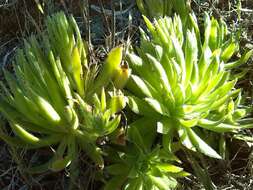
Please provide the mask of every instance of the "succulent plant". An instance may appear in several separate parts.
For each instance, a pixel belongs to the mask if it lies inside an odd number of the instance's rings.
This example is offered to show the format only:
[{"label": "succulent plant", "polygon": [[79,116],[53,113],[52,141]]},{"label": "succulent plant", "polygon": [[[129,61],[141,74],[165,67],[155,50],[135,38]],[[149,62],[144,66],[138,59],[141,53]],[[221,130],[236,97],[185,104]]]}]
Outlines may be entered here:
[{"label": "succulent plant", "polygon": [[190,10],[190,2],[187,0],[136,0],[136,3],[138,7],[142,14],[146,16],[151,18],[155,18],[167,16],[170,16],[175,12],[181,16],[181,18],[185,19],[187,17]]},{"label": "succulent plant", "polygon": [[117,47],[111,51],[100,69],[89,62],[89,54],[85,44],[82,40],[77,24],[71,15],[68,20],[63,13],[58,13],[47,19],[47,33],[42,35],[39,42],[34,36],[24,43],[24,49],[19,49],[13,63],[14,75],[4,69],[5,78],[8,85],[1,83],[0,106],[0,111],[8,121],[10,128],[0,127],[0,137],[11,145],[26,148],[36,148],[52,146],[55,150],[54,154],[51,160],[42,167],[36,167],[30,170],[35,171],[40,168],[44,170],[51,169],[55,171],[63,169],[70,164],[73,159],[77,157],[80,150],[84,150],[97,165],[103,168],[103,164],[102,150],[97,146],[96,142],[99,137],[103,137],[109,134],[115,130],[120,122],[121,116],[116,113],[124,107],[124,97],[121,92],[115,90],[109,95],[104,89],[111,81],[120,65],[122,54],[122,47]]},{"label": "succulent plant", "polygon": [[240,96],[241,90],[234,87],[237,81],[237,76],[231,74],[231,69],[240,65],[246,62],[252,54],[252,50],[247,52],[238,59],[230,63],[231,58],[238,49],[238,44],[228,33],[224,22],[211,19],[206,15],[204,29],[204,38],[202,39],[195,16],[191,13],[190,17],[189,29],[185,30],[182,25],[182,21],[178,15],[173,18],[167,17],[154,20],[154,25],[145,17],[144,17],[149,33],[141,31],[142,35],[140,47],[136,47],[137,54],[130,52],[127,57],[128,62],[133,72],[128,82],[126,88],[132,93],[128,97],[128,104],[132,111],[144,117],[151,117],[157,119],[157,132],[163,134],[163,145],[169,152],[172,143],[176,137],[183,145],[191,150],[200,152],[208,156],[221,159],[221,156],[212,147],[207,144],[203,131],[211,131],[217,133],[234,132],[244,128],[252,127],[252,124],[246,124],[240,120],[247,115],[248,109],[240,105]]},{"label": "succulent plant", "polygon": [[128,141],[127,145],[121,146],[112,146],[112,148],[107,151],[108,155],[108,159],[112,164],[104,168],[107,175],[113,176],[107,181],[104,190],[119,189],[127,190],[138,189],[152,190],[150,189],[163,190],[175,189],[178,184],[176,178],[180,177],[184,177],[188,175],[188,173],[183,171],[183,168],[177,166],[180,162],[172,153],[167,151],[158,145],[153,145],[156,137],[155,132],[155,120],[151,118],[142,118],[132,123],[131,123],[128,129],[127,139]]}]

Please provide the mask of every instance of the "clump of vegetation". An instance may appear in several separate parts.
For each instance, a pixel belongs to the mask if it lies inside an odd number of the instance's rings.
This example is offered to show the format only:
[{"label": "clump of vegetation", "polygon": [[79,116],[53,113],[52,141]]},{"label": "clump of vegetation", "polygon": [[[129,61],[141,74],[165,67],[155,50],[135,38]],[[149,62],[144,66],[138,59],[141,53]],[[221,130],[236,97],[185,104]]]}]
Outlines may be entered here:
[{"label": "clump of vegetation", "polygon": [[155,18],[168,16],[172,16],[173,14],[173,12],[175,12],[181,16],[181,18],[185,18],[187,17],[189,12],[190,12],[190,2],[187,0],[170,0],[172,1],[164,0],[136,0],[136,3],[138,7],[142,14],[151,18]]},{"label": "clump of vegetation", "polygon": [[202,41],[196,19],[194,15],[190,15],[191,24],[191,28],[186,30],[185,36],[183,26],[180,17],[176,16],[173,19],[168,17],[155,20],[153,25],[148,19],[144,17],[146,24],[151,36],[142,31],[142,35],[140,47],[135,48],[137,53],[130,52],[127,56],[128,62],[133,72],[126,87],[131,93],[128,97],[128,104],[132,111],[142,116],[140,120],[144,120],[150,118],[156,119],[156,131],[152,132],[162,134],[162,138],[159,143],[165,151],[172,154],[176,144],[178,149],[182,149],[181,145],[195,152],[199,152],[211,157],[218,159],[225,158],[226,148],[224,137],[224,133],[237,133],[244,128],[252,128],[253,126],[250,119],[247,124],[243,118],[246,117],[250,109],[240,104],[242,98],[240,89],[236,89],[235,85],[238,79],[237,75],[231,75],[231,69],[246,62],[252,54],[252,51],[246,52],[240,59],[230,62],[230,58],[238,48],[238,45],[231,36],[227,36],[226,26],[223,21],[219,22],[213,18],[205,17],[205,35]]},{"label": "clump of vegetation", "polygon": [[128,142],[127,146],[114,146],[113,149],[108,150],[108,159],[113,161],[111,164],[105,168],[105,172],[113,177],[106,183],[105,190],[114,189],[134,189],[163,189],[161,190],[175,189],[178,185],[176,178],[184,177],[190,175],[190,174],[182,170],[184,168],[179,167],[180,161],[172,152],[168,151],[163,147],[156,143],[156,122],[154,118],[146,118],[144,117],[130,124],[127,133],[127,138]]},{"label": "clump of vegetation", "polygon": [[[16,51],[11,69],[4,69],[4,78],[0,85],[0,112],[7,121],[6,125],[0,127],[0,138],[8,144],[13,152],[11,156],[16,157],[16,150],[34,150],[39,153],[43,148],[51,151],[52,155],[36,158],[39,163],[29,158],[30,165],[26,168],[24,173],[33,175],[47,172],[54,175],[65,169],[64,176],[70,177],[69,189],[90,189],[94,187],[109,190],[153,190],[184,189],[183,180],[194,179],[194,174],[206,189],[215,189],[206,167],[210,163],[220,163],[231,158],[229,149],[235,139],[253,142],[247,134],[252,127],[251,107],[245,98],[245,93],[239,82],[250,69],[243,66],[252,56],[253,50],[240,54],[241,44],[238,40],[238,34],[231,33],[223,19],[216,19],[205,13],[203,23],[191,12],[190,1],[136,0],[136,4],[143,15],[145,25],[135,37],[140,38],[135,46],[131,45],[130,35],[127,49],[122,46],[113,47],[118,33],[115,32],[116,22],[119,17],[126,22],[120,12],[114,9],[125,8],[121,1],[111,7],[113,11],[107,11],[108,6],[94,9],[103,15],[107,26],[112,25],[108,30],[112,36],[111,51],[107,52],[104,61],[100,64],[95,57],[96,52],[90,46],[92,34],[88,34],[89,43],[83,41],[77,24],[73,16],[66,17],[62,12],[47,17],[45,31],[24,41],[23,48]],[[88,1],[83,1],[83,9],[86,31],[90,31]],[[46,14],[46,4],[36,1],[41,14]],[[129,33],[133,29],[129,23]],[[130,14],[128,21],[133,21]],[[63,1],[63,6],[66,11],[66,5]],[[97,181],[89,181],[90,177]]]},{"label": "clump of vegetation", "polygon": [[[8,86],[1,83],[0,111],[7,118],[9,125],[8,129],[0,128],[0,137],[11,145],[21,147],[28,149],[33,148],[48,147],[54,145],[55,149],[55,153],[48,163],[42,166],[35,166],[29,170],[33,172],[40,172],[50,169],[54,171],[58,171],[63,169],[69,165],[71,161],[77,158],[80,150],[84,150],[95,163],[103,169],[104,164],[101,149],[97,146],[96,142],[98,138],[103,137],[113,132],[119,125],[121,117],[117,112],[125,106],[123,94],[115,91],[108,97],[108,92],[104,90],[114,76],[120,65],[122,56],[122,47],[117,47],[110,52],[101,69],[89,63],[88,52],[84,42],[82,41],[79,30],[73,17],[67,19],[63,13],[59,13],[47,18],[47,34],[44,34],[39,42],[33,37],[26,41],[23,50],[18,50],[13,66],[15,75],[5,70],[5,76]],[[12,132],[8,132],[10,128]]]},{"label": "clump of vegetation", "polygon": [[[169,148],[176,132],[183,145],[192,150],[197,150],[209,156],[216,158],[222,158],[199,137],[204,136],[205,130],[213,131],[218,133],[231,132],[247,127],[251,127],[252,125],[242,125],[239,120],[247,115],[247,109],[240,106],[240,89],[235,89],[235,85],[237,80],[236,76],[231,76],[230,69],[247,61],[251,55],[252,51],[248,52],[238,60],[230,63],[229,60],[237,48],[237,44],[231,39],[226,40],[226,27],[224,23],[219,24],[215,19],[210,20],[207,15],[205,22],[205,35],[203,43],[201,41],[196,21],[194,15],[190,15],[193,27],[192,30],[187,30],[185,37],[182,26],[181,19],[176,16],[172,19],[168,17],[156,20],[154,25],[145,18],[151,37],[143,33],[140,48],[137,49],[138,55],[131,53],[128,55],[129,65],[133,68],[133,73],[126,88],[131,91],[133,95],[128,97],[128,104],[135,113],[148,117],[156,117],[158,122],[156,127],[158,132],[164,134],[165,147]],[[195,128],[197,127],[203,128],[200,130]]]}]

